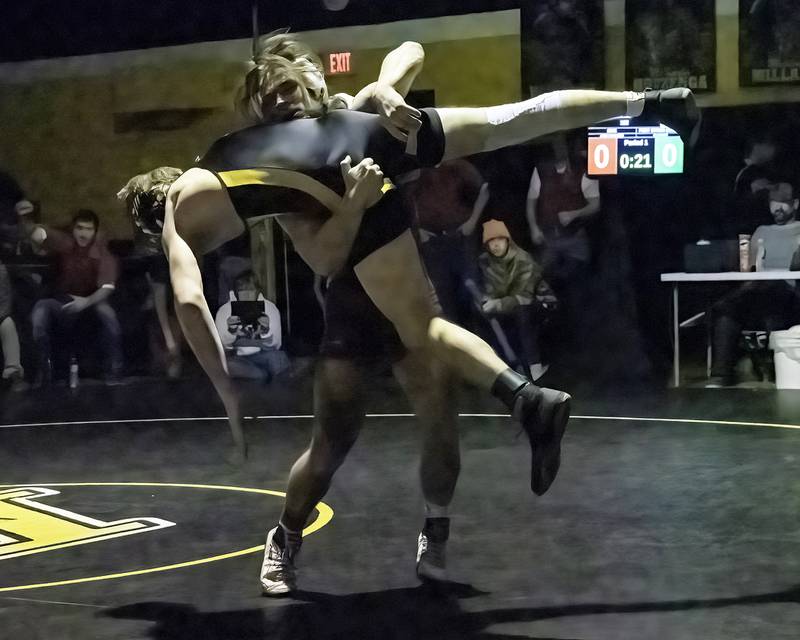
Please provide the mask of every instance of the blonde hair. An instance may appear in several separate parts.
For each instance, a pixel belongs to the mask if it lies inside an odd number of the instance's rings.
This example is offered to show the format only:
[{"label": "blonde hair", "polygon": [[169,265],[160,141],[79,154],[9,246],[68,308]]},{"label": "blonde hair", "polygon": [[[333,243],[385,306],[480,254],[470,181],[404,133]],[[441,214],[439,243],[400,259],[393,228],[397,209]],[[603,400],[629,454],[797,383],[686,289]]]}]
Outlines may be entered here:
[{"label": "blonde hair", "polygon": [[170,187],[184,172],[180,169],[167,166],[163,166],[142,174],[132,177],[117,194],[118,199],[125,201],[128,212],[136,226],[148,235],[160,235],[164,220],[166,195]]},{"label": "blonde hair", "polygon": [[[309,46],[285,31],[278,31],[262,37],[252,58],[253,68],[246,74],[243,85],[238,90],[235,102],[236,109],[241,115],[250,120],[265,123],[279,122],[283,117],[274,111],[279,88],[289,84],[299,88],[303,95],[304,101],[308,101],[309,96],[303,74],[314,70],[324,77],[324,70],[321,60]],[[310,117],[322,115],[329,109],[330,104],[326,101],[318,111],[306,112]]]},{"label": "blonde hair", "polygon": [[166,192],[175,180],[182,175],[183,170],[177,168],[166,166],[162,166],[145,173],[136,175],[129,180],[121,190],[117,193],[117,197],[121,200],[126,200],[141,193],[150,193],[154,191]]}]

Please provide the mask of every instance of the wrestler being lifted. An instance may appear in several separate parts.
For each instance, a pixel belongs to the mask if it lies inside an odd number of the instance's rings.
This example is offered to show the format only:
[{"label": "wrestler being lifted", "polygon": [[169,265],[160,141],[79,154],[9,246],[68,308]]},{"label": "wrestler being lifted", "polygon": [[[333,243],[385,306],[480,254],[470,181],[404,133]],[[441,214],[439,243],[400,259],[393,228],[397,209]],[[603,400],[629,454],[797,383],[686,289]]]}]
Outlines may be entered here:
[{"label": "wrestler being lifted", "polygon": [[[235,395],[225,371],[224,358],[203,294],[197,258],[244,232],[245,218],[276,214],[301,226],[307,217],[325,215],[332,224],[319,226],[315,241],[299,251],[311,267],[324,273],[337,268],[352,268],[370,298],[394,326],[408,351],[444,364],[463,379],[499,397],[525,429],[532,449],[531,489],[540,496],[550,487],[560,467],[560,443],[569,417],[570,396],[562,391],[539,388],[507,366],[482,339],[438,316],[410,226],[410,216],[396,190],[389,183],[382,198],[365,211],[354,205],[340,165],[344,158],[356,165],[369,158],[366,167],[376,163],[389,181],[415,168],[524,142],[557,131],[576,128],[619,116],[646,116],[688,135],[698,121],[699,113],[689,88],[640,93],[581,90],[554,91],[519,103],[477,108],[404,109],[405,130],[384,128],[385,116],[348,110],[346,101],[329,97],[319,59],[310,48],[285,33],[263,39],[239,96],[239,108],[259,124],[223,137],[170,187],[166,200],[163,239],[175,293],[177,313],[192,348],[223,399],[233,426],[240,421]],[[339,245],[335,235],[349,224],[358,228],[353,245],[343,264],[327,248]],[[293,224],[281,222],[291,236]],[[382,89],[372,85],[366,92]]]}]

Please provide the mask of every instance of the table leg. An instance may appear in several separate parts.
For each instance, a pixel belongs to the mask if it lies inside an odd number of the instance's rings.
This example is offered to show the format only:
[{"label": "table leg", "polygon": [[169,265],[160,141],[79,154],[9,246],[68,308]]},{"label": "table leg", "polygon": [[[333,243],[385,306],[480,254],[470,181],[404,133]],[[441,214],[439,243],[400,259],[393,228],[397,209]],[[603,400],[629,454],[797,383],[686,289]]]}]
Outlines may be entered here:
[{"label": "table leg", "polygon": [[680,386],[680,346],[679,342],[680,338],[679,313],[678,283],[674,281],[673,286],[673,343],[674,347],[673,356],[673,365],[674,385],[676,388]]}]

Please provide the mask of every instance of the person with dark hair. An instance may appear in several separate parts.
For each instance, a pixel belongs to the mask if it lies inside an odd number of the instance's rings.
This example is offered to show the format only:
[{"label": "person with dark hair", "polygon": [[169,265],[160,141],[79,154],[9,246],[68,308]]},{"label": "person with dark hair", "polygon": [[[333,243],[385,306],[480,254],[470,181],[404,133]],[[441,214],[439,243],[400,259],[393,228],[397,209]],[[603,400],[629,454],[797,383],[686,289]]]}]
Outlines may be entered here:
[{"label": "person with dark hair", "polygon": [[[762,329],[769,332],[786,329],[800,322],[800,299],[794,283],[783,281],[754,281],[746,283],[714,304],[709,315],[712,332],[712,357],[711,376],[705,386],[709,388],[728,387],[736,384],[735,368],[738,357],[738,347],[741,331],[747,329]],[[794,258],[800,244],[800,222],[797,218],[800,203],[792,183],[782,178],[769,189],[769,206],[773,219],[773,224],[759,226],[751,237],[749,255],[751,268],[758,270],[785,270],[798,268]]]},{"label": "person with dark hair", "polygon": [[28,217],[29,211],[18,209],[19,219],[25,234],[30,237],[33,243],[42,247],[56,258],[57,266],[57,278],[54,297],[38,300],[32,311],[32,325],[39,366],[37,384],[49,384],[52,378],[52,337],[58,327],[71,330],[89,313],[95,314],[100,324],[100,342],[108,358],[108,382],[118,382],[123,366],[120,325],[115,311],[108,302],[115,289],[118,272],[118,263],[99,234],[99,216],[93,210],[81,209],[73,216],[70,233],[43,225],[35,225]]}]

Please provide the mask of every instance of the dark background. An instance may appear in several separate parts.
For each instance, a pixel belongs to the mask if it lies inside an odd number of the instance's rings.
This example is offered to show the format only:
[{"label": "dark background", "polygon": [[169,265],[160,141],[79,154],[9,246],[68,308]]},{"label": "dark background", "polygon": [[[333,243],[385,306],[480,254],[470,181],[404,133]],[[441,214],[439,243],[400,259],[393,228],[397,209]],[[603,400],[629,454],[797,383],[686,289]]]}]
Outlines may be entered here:
[{"label": "dark background", "polygon": [[[0,61],[14,61],[146,48],[249,37],[252,33],[252,0],[236,0],[193,2],[185,0],[27,0],[20,2],[4,2],[0,14]],[[374,24],[410,19],[520,8],[525,0],[405,0],[401,2],[384,0],[351,0],[343,11],[328,11],[321,0],[297,0],[293,2],[258,0],[260,34],[289,25],[295,31],[364,24]]]}]

